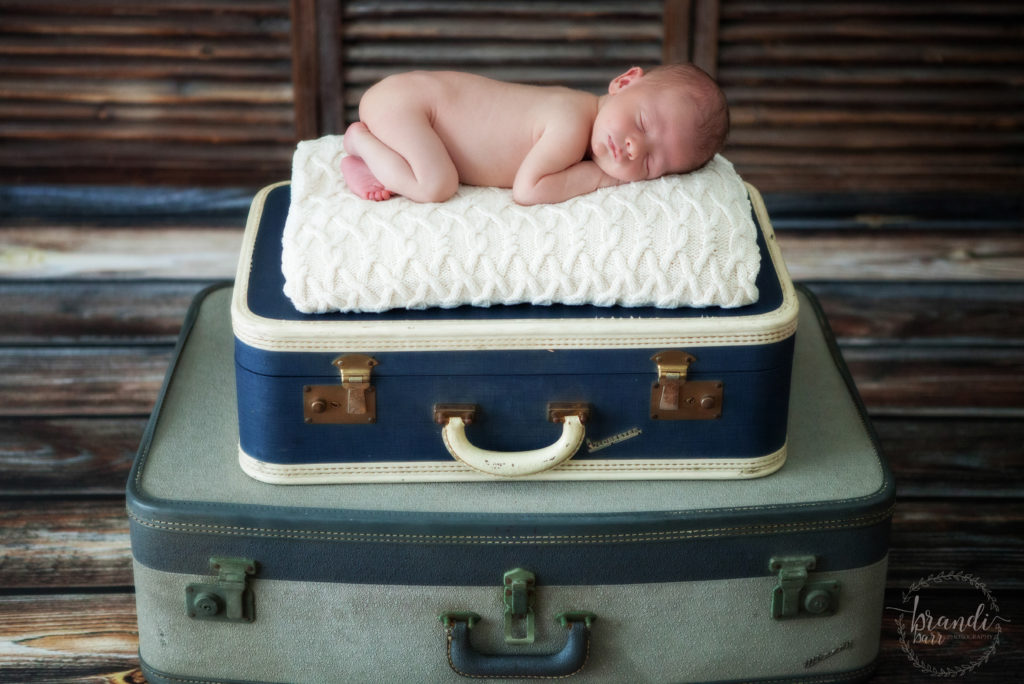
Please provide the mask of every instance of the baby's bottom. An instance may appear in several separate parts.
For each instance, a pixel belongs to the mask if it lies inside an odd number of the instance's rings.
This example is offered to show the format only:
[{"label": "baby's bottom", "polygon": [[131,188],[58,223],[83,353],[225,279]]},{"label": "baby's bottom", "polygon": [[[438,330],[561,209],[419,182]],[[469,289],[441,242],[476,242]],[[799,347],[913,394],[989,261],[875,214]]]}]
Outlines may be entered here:
[{"label": "baby's bottom", "polygon": [[361,109],[361,114],[366,120],[352,124],[345,133],[344,144],[346,151],[353,157],[360,158],[370,174],[368,179],[357,160],[350,158],[343,161],[343,171],[348,185],[358,194],[368,199],[388,199],[393,192],[418,202],[441,202],[451,197],[458,188],[458,173],[444,145],[424,113],[415,110],[399,111],[392,110],[381,116],[375,116],[372,107]]}]

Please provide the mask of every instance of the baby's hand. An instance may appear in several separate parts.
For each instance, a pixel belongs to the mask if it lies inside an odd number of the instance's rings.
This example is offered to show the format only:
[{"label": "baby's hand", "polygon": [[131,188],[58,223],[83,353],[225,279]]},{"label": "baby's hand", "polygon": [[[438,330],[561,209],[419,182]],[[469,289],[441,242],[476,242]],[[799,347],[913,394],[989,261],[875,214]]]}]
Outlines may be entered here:
[{"label": "baby's hand", "polygon": [[513,198],[517,203],[527,205],[546,203],[558,203],[574,197],[590,193],[600,188],[623,184],[625,181],[613,177],[602,171],[595,162],[587,160],[578,162],[561,171],[543,176],[533,186],[519,187],[519,179],[517,175],[516,185],[513,189]]}]

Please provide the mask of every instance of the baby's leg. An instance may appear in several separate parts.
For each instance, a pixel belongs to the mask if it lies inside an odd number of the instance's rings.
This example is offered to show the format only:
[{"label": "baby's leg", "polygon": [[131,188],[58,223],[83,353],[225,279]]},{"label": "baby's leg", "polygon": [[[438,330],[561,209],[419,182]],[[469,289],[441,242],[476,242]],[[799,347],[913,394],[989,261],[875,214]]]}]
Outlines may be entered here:
[{"label": "baby's leg", "polygon": [[360,115],[366,125],[354,124],[345,132],[345,147],[349,154],[362,159],[371,175],[387,190],[418,202],[441,202],[452,196],[458,188],[458,173],[443,143],[432,127],[425,113],[412,108],[404,109],[391,108],[388,112],[373,111],[379,107],[361,107]]},{"label": "baby's leg", "polygon": [[[390,199],[392,193],[384,187],[372,173],[362,158],[355,156],[346,156],[340,161],[342,173],[349,188],[357,195],[365,199],[379,201]],[[366,128],[364,124],[357,122],[349,127],[345,137],[345,147],[349,148],[349,140],[357,136],[355,132],[358,127]]]}]

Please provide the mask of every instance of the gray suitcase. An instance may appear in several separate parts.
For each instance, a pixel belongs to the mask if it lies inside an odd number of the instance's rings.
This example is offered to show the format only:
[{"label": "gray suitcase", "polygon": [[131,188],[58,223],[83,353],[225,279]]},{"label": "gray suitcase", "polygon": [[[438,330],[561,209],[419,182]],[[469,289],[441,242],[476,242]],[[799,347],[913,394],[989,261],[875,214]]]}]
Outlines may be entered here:
[{"label": "gray suitcase", "polygon": [[468,677],[498,682],[568,677],[581,682],[859,681],[868,678],[878,652],[894,489],[892,479],[816,304],[802,291],[789,416],[789,456],[783,469],[766,478],[738,481],[467,482],[279,487],[248,478],[238,466],[229,287],[220,287],[197,298],[127,485],[142,665],[150,682],[456,682]]}]

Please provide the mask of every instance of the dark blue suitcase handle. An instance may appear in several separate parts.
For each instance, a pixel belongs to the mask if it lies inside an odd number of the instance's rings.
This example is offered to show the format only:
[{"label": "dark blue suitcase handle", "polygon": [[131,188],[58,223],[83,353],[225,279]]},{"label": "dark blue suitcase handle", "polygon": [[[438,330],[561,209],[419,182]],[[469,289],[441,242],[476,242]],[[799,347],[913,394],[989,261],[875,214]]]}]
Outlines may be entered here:
[{"label": "dark blue suitcase handle", "polygon": [[527,655],[485,654],[476,651],[470,643],[468,621],[458,620],[450,623],[447,632],[448,664],[457,674],[468,677],[515,678],[541,678],[568,677],[582,670],[589,656],[590,632],[589,626],[583,621],[568,621],[568,638],[565,645],[560,651],[549,654]]}]

